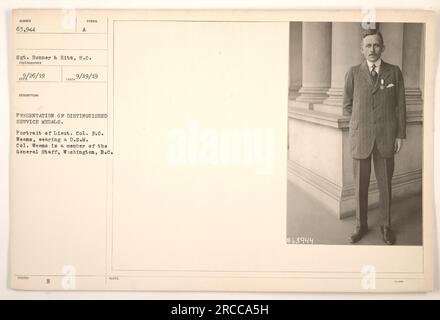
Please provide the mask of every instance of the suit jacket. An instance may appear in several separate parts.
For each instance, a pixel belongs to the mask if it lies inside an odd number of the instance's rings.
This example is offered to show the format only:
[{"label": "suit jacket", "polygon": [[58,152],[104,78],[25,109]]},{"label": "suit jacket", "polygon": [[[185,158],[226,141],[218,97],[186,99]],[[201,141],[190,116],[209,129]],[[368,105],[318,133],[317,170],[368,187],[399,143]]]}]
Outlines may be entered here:
[{"label": "suit jacket", "polygon": [[366,159],[371,153],[375,142],[380,153],[384,158],[394,157],[394,144],[396,138],[406,138],[406,114],[405,91],[402,73],[399,67],[382,61],[375,84],[372,78],[366,61],[356,66],[350,68],[345,77],[345,82],[343,104],[344,114],[351,115],[349,126],[349,134],[351,146],[351,154],[354,159]]}]

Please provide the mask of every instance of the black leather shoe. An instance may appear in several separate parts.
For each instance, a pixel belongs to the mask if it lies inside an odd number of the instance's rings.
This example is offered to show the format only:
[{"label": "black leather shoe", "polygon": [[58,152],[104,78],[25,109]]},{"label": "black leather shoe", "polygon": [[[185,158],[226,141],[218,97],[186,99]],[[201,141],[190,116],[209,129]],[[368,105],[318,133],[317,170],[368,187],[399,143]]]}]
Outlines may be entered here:
[{"label": "black leather shoe", "polygon": [[393,245],[395,242],[396,238],[393,232],[390,227],[386,227],[382,226],[381,227],[380,229],[383,237],[384,242],[388,245]]},{"label": "black leather shoe", "polygon": [[362,239],[363,236],[367,233],[368,229],[368,227],[356,227],[356,228],[349,238],[350,242],[351,243],[355,243]]}]

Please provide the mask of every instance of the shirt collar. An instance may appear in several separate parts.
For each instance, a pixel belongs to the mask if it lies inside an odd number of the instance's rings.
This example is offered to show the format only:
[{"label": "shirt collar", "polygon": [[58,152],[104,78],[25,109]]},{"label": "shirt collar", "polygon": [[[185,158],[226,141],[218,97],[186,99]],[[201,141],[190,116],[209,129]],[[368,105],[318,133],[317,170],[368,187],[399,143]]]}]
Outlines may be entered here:
[{"label": "shirt collar", "polygon": [[374,62],[374,63],[367,60],[366,59],[370,72],[373,64],[376,66],[376,70],[378,70],[380,66],[382,61],[380,57],[378,60]]}]

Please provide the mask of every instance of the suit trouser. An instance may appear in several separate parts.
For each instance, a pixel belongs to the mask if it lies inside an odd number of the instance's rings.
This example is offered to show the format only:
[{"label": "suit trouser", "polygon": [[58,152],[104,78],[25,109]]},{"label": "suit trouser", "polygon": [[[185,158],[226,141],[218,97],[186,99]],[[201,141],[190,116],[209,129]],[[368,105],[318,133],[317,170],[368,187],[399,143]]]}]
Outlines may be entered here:
[{"label": "suit trouser", "polygon": [[370,181],[371,165],[371,158],[373,158],[375,172],[379,193],[379,200],[380,212],[383,220],[382,225],[387,227],[391,227],[391,194],[392,190],[391,186],[391,182],[394,170],[394,157],[386,158],[382,157],[375,143],[371,153],[366,159],[353,159],[355,190],[356,216],[356,223],[358,227],[367,227],[368,197],[368,190]]}]

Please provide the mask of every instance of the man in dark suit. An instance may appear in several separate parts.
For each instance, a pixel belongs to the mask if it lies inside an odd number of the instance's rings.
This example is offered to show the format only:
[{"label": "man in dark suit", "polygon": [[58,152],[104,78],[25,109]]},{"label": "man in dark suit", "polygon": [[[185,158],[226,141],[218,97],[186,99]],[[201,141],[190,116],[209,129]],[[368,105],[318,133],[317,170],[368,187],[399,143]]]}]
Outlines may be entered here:
[{"label": "man in dark suit", "polygon": [[370,181],[371,159],[373,159],[379,194],[380,211],[383,219],[381,229],[383,239],[386,244],[394,244],[395,236],[391,229],[391,184],[394,168],[394,154],[400,151],[402,144],[402,139],[406,139],[406,112],[404,84],[401,69],[397,66],[389,64],[381,59],[381,55],[385,48],[383,38],[380,32],[371,29],[363,31],[361,51],[365,58],[362,64],[350,68],[346,75],[343,102],[344,113],[351,116],[349,127],[349,137],[351,145],[351,154],[353,159],[356,211],[356,227],[350,238],[351,243],[357,243],[368,231],[367,215],[368,207],[368,190]]}]

